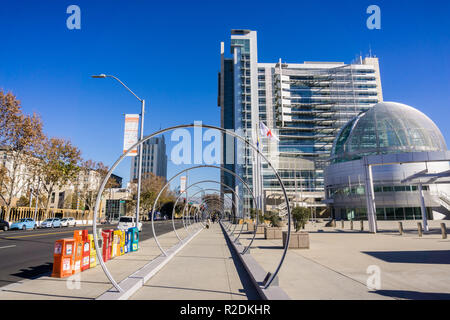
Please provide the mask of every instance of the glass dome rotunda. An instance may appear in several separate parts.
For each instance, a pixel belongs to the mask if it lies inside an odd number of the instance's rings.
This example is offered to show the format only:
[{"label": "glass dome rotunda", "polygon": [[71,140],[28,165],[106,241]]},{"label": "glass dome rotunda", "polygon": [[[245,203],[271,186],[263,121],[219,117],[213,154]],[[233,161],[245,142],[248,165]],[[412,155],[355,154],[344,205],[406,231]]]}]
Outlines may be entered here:
[{"label": "glass dome rotunda", "polygon": [[385,154],[408,152],[447,151],[446,144],[441,132],[431,119],[421,112],[414,108],[404,104],[392,102],[382,102],[377,104],[367,111],[359,115],[347,123],[340,131],[334,141],[331,154],[331,159],[332,163],[354,160],[366,155]]}]

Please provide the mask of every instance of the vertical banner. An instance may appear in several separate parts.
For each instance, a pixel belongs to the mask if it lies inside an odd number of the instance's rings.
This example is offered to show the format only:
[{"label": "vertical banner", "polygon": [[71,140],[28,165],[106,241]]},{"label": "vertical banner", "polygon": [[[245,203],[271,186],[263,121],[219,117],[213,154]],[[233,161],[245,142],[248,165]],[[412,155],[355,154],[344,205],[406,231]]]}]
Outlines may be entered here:
[{"label": "vertical banner", "polygon": [[187,178],[186,176],[182,176],[181,178],[180,176],[180,193],[183,193],[186,189],[186,184]]},{"label": "vertical banner", "polygon": [[[123,153],[124,153],[136,143],[137,143],[138,139],[139,119],[139,114],[126,114],[125,117],[124,138]],[[136,156],[137,154],[137,148],[136,148],[132,150],[131,150],[129,154],[126,156]]]}]

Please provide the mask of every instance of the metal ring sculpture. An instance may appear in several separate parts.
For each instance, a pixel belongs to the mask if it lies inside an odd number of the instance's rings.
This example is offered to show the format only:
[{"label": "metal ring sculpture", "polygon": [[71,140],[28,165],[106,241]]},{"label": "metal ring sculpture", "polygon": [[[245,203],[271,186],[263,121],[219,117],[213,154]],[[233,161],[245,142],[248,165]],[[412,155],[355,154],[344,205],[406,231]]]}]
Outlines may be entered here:
[{"label": "metal ring sculpture", "polygon": [[[204,189],[200,191],[199,191],[193,195],[195,195],[199,193],[199,192],[206,191],[219,191],[220,193],[220,190],[216,189]],[[206,201],[201,202],[204,203],[206,203]]]},{"label": "metal ring sculpture", "polygon": [[[224,183],[213,180],[202,180],[190,185],[190,186],[186,188],[185,193],[187,192],[190,187],[196,186],[201,183],[215,183],[227,188],[229,190],[235,195],[238,200],[238,202],[242,202],[239,196],[234,190],[234,189]],[[239,234],[234,241],[237,242],[237,241],[242,233],[244,224],[242,224]],[[251,195],[253,199],[253,202],[256,206],[256,200],[253,194],[249,188],[250,195]],[[174,209],[178,201],[181,196],[181,193],[180,195],[175,202]],[[237,207],[235,203],[233,202],[235,206],[236,207]],[[194,194],[194,195],[198,194],[198,192]],[[186,198],[186,203],[188,202]],[[235,230],[236,228],[238,226],[235,226]],[[202,189],[201,189],[201,190],[205,191]]]},{"label": "metal ring sculpture", "polygon": [[[172,223],[174,231],[176,235],[180,242],[181,241],[182,241],[177,232],[175,226],[174,222],[174,218],[176,206],[178,202],[179,198],[181,198],[181,195],[185,193],[186,192],[182,192],[178,198],[177,198],[175,203],[174,204],[172,212]],[[184,224],[184,218],[183,221],[183,226],[186,228]],[[201,189],[201,188],[197,186],[197,188]]]},{"label": "metal ring sculpture", "polygon": [[[202,204],[206,204],[207,206],[208,202],[212,201],[216,201],[216,200],[222,203],[223,204],[225,204],[225,201],[221,199],[217,200],[218,199],[205,199],[202,203]],[[220,211],[218,212],[222,215],[220,216],[226,216],[224,212],[222,211],[221,213]],[[211,212],[210,214],[209,209],[205,208],[202,210],[208,210],[209,214],[210,216],[211,214]],[[231,204],[234,204],[234,201],[233,200],[229,200],[233,203]],[[217,189],[216,189],[214,190],[221,191]],[[227,199],[229,199],[228,197]]]},{"label": "metal ring sculpture", "polygon": [[[185,189],[185,191],[178,196],[174,204],[174,206],[172,212],[172,222],[175,233],[180,242],[182,241],[177,232],[174,225],[174,219],[173,219],[175,212],[176,205],[177,205],[180,198],[181,198],[182,194],[186,193],[186,195],[189,188],[194,187],[194,186],[198,188],[202,191],[204,192],[204,190],[198,186],[198,184],[203,183],[219,183],[219,182],[212,180],[203,180],[192,184]],[[228,188],[230,190],[239,198],[235,191],[230,187],[227,185],[220,182],[223,186]],[[188,200],[186,197],[186,201],[188,204]],[[204,224],[201,221],[202,225]]]},{"label": "metal ring sculpture", "polygon": [[[211,199],[206,199],[199,204],[203,205],[201,204],[207,204],[208,200],[209,200]],[[221,190],[215,189],[204,189],[207,190],[215,191],[219,191]],[[196,208],[195,214],[198,218],[198,208]],[[203,222],[201,220],[196,220],[201,224],[204,228]],[[220,199],[220,201],[224,201],[222,200]],[[202,189],[200,192],[203,191]]]},{"label": "metal ring sculpture", "polygon": [[[202,204],[206,204],[207,207],[209,201],[210,203],[212,199],[204,199],[206,200],[202,202]],[[219,209],[219,213],[221,217],[226,215],[225,214],[223,211],[224,210],[223,208],[221,212]],[[218,200],[221,204],[225,205],[225,200],[220,199]],[[209,210],[209,208],[205,207],[207,208],[203,208],[203,210],[207,210],[209,214],[210,217],[211,213]],[[233,206],[234,201],[232,200],[231,201]],[[213,200],[216,201],[216,199]],[[229,199],[228,197],[227,199]]]},{"label": "metal ring sculpture", "polygon": [[[251,148],[260,157],[264,160],[273,171],[282,189],[287,206],[288,216],[288,231],[285,245],[281,259],[274,273],[270,276],[265,285],[265,289],[269,287],[278,273],[285,259],[289,245],[290,240],[291,222],[291,215],[288,196],[281,178],[278,173],[270,162],[254,144],[250,143],[248,139],[241,136],[232,131],[215,126],[190,124],[188,125],[179,125],[160,130],[152,134],[145,137],[137,142],[118,158],[109,170],[99,188],[94,208],[93,223],[93,229],[94,245],[97,252],[97,257],[104,272],[112,284],[119,292],[123,292],[123,290],[116,282],[107,268],[98,245],[97,224],[97,214],[101,200],[101,196],[108,180],[113,172],[119,164],[131,151],[151,138],[172,130],[184,128],[194,128],[198,127],[217,130],[227,135],[232,136]],[[152,227],[154,236],[156,236],[153,225],[153,213],[152,215]]]},{"label": "metal ring sculpture", "polygon": [[[230,220],[231,222],[230,216],[228,216],[229,217],[228,225],[229,226],[224,225],[224,227],[227,233],[231,233],[230,232],[231,227],[232,229],[233,223],[229,222]],[[227,215],[226,212],[222,212],[224,211],[220,212],[221,216],[225,217],[223,218],[221,218],[221,220],[225,218],[226,216],[227,218]],[[225,201],[221,199],[217,200],[223,204],[225,204]],[[235,205],[233,200],[231,200],[233,205]],[[206,202],[205,202],[206,204],[208,203]],[[208,210],[209,212],[209,209]]]},{"label": "metal ring sculpture", "polygon": [[[153,207],[152,212],[154,212],[159,199],[163,192],[170,184],[173,180],[182,174],[191,170],[202,168],[215,168],[226,172],[232,175],[240,181],[249,192],[255,200],[256,198],[247,183],[239,176],[234,172],[226,168],[214,165],[198,165],[188,168],[184,169],[180,171],[169,179],[166,183],[161,189],[158,195],[155,200]],[[165,256],[168,256],[160,244],[155,232],[154,228],[154,224],[153,215],[151,220],[152,224],[152,228],[154,236],[154,239],[158,247]],[[248,249],[251,245],[256,237],[256,227],[254,233],[254,234],[252,239],[248,245],[243,251],[242,254],[245,254]],[[258,225],[258,215],[256,215],[256,221]],[[255,207],[257,202],[254,202]]]},{"label": "metal ring sculpture", "polygon": [[[219,189],[213,189],[207,188],[209,189],[204,189],[194,194],[195,195],[202,191],[217,191],[221,192],[220,191]],[[206,203],[210,201],[222,201],[221,199],[217,200],[218,199],[206,199],[201,203]],[[236,205],[234,201],[230,199],[230,200],[235,207]]]}]

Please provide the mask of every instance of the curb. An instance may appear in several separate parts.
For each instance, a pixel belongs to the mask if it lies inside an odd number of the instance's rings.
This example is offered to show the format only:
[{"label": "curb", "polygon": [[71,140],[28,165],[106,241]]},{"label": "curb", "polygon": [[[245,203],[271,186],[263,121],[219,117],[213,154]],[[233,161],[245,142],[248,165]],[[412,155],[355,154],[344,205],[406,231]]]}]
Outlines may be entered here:
[{"label": "curb", "polygon": [[246,254],[242,255],[241,253],[244,249],[244,246],[240,245],[240,243],[236,244],[229,234],[225,230],[221,222],[221,227],[224,234],[233,249],[239,258],[261,298],[263,300],[292,300],[281,287],[273,284],[267,289],[261,286],[267,274],[267,273],[249,253],[250,249]]},{"label": "curb", "polygon": [[105,292],[94,300],[127,300],[170,261],[176,254],[180,251],[196,236],[203,230],[203,227],[186,239],[167,250],[167,256],[161,255],[151,261],[119,283],[119,286],[125,291],[119,292],[114,288],[113,288]]}]

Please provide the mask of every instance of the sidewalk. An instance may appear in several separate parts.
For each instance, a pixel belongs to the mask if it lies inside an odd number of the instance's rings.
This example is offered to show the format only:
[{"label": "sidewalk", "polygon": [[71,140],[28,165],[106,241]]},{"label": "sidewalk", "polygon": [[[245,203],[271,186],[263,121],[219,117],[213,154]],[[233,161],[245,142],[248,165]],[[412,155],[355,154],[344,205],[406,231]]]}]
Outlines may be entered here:
[{"label": "sidewalk", "polygon": [[[68,278],[53,278],[49,276],[44,276],[31,280],[27,280],[0,288],[0,300],[7,300],[18,299],[22,300],[47,299],[94,299],[113,287],[98,263],[97,267],[85,271]],[[139,243],[139,251],[126,254],[109,261],[106,264],[114,278],[118,283],[128,276],[141,268],[147,263],[161,254],[153,238],[151,238]],[[174,232],[169,232],[158,237],[162,246],[167,249],[179,242]],[[186,237],[185,230],[178,230],[180,237]]]},{"label": "sidewalk", "polygon": [[217,223],[211,225],[210,229],[205,229],[195,238],[156,275],[131,297],[131,299],[170,300],[190,299],[226,300],[260,299],[243,268],[237,260],[233,258],[219,225]]},{"label": "sidewalk", "polygon": [[[165,266],[139,290],[133,295],[131,299],[227,299],[260,299],[239,261],[231,254],[221,230],[218,224],[214,224],[210,229],[204,229],[194,238]],[[99,264],[96,268],[87,270],[68,278],[55,278],[44,276],[31,280],[27,280],[0,288],[0,300],[73,299],[96,299],[112,287]],[[107,262],[107,266],[117,283],[125,279],[161,254],[153,238],[141,242],[139,251],[126,254]],[[179,242],[173,231],[157,237],[164,249],[168,249]],[[184,238],[188,235],[184,229],[178,229],[179,236]]]},{"label": "sidewalk", "polygon": [[[280,287],[293,299],[439,299],[450,299],[450,239],[442,240],[439,234],[428,234],[421,238],[412,233],[401,236],[393,232],[373,234],[325,227],[322,223],[313,227],[308,225],[310,240],[310,249],[289,249],[279,275]],[[282,240],[265,240],[263,235],[257,235],[250,253],[266,271],[274,272],[282,254]],[[366,284],[369,275],[366,270],[370,266],[376,266],[380,269],[381,290],[370,291]],[[240,237],[242,245],[248,244],[251,234],[245,234]]]}]

